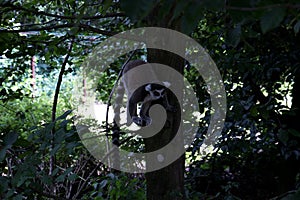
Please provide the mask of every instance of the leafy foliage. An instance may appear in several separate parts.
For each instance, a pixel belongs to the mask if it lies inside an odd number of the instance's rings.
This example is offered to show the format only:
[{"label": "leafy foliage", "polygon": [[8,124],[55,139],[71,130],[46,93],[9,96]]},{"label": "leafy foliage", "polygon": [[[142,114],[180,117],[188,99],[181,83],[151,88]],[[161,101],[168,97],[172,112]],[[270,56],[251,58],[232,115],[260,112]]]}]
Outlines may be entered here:
[{"label": "leafy foliage", "polygon": [[[273,21],[263,29],[260,22],[247,20],[248,28],[239,23],[227,24],[227,30],[223,28],[221,24],[210,25],[211,32],[201,24],[213,24],[208,20],[214,20],[214,22],[222,23],[223,13],[217,19],[215,14],[209,14],[200,24],[194,35],[205,48],[212,49],[210,53],[213,57],[221,71],[226,86],[228,105],[228,112],[223,134],[214,152],[199,161],[191,162],[188,169],[188,182],[192,188],[190,198],[194,197],[206,199],[209,193],[210,197],[226,199],[268,199],[278,195],[278,199],[282,198],[288,190],[293,190],[299,188],[299,147],[298,128],[294,129],[292,134],[290,127],[298,127],[287,121],[291,116],[295,117],[297,112],[297,103],[289,98],[298,99],[295,83],[299,67],[298,56],[300,52],[296,47],[299,42],[299,35],[294,35],[293,30],[275,25],[276,30],[270,32]],[[188,154],[191,160],[199,159],[198,149],[201,141],[201,136],[191,149],[192,154]],[[206,126],[208,119],[204,117],[202,125]],[[285,20],[285,26],[289,27],[289,21]],[[200,136],[205,133],[205,129],[200,132]],[[201,193],[194,193],[195,190]]]}]

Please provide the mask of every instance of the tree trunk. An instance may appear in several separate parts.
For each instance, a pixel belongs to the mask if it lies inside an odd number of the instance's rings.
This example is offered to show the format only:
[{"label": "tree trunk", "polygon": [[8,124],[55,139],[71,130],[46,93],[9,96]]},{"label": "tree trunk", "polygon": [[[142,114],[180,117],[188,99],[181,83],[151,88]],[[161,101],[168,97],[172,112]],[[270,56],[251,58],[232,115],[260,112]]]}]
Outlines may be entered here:
[{"label": "tree trunk", "polygon": [[[150,200],[158,200],[156,199],[165,200],[184,199],[184,168],[185,156],[183,155],[174,162],[168,166],[153,172],[146,173],[147,189],[147,199]],[[145,139],[145,144],[146,152],[152,152],[163,147],[171,141],[173,137],[177,134],[179,125],[181,120],[180,112],[167,112],[168,121],[160,132],[154,136],[150,138]],[[164,51],[155,49],[148,49],[148,62],[153,63],[158,63],[166,65],[171,67],[181,73],[183,73],[184,62],[182,58],[169,52]],[[168,94],[168,98],[171,105],[176,105],[177,101],[172,95]],[[182,146],[175,147],[174,151],[182,150],[183,146],[183,140],[179,142],[181,142]],[[182,109],[177,104],[176,109]],[[147,163],[151,163],[151,160],[147,160]]]},{"label": "tree trunk", "polygon": [[[146,173],[147,195],[147,200],[178,200],[185,199],[184,194],[184,176],[185,156],[183,153],[179,158],[169,165],[156,171]],[[169,103],[172,105],[176,105],[177,112],[167,112],[167,122],[161,131],[152,137],[144,139],[146,152],[152,152],[161,148],[168,144],[178,132],[181,138],[180,144],[174,147],[174,151],[180,152],[184,152],[184,144],[182,131],[178,129],[181,122],[180,110],[181,108],[176,98],[174,94],[168,94]],[[156,5],[156,6],[148,16],[146,22],[147,26],[168,28],[174,30],[180,31],[180,16],[174,20],[174,9],[176,6],[177,1],[174,1],[169,14],[161,18],[159,14],[162,8],[160,3]],[[182,74],[183,74],[184,64],[184,59],[177,55],[163,50],[147,48],[147,61],[150,63],[156,63],[163,64],[172,68]],[[183,49],[180,41],[165,41],[164,44],[168,44],[177,49],[179,48],[184,53],[185,49]],[[151,162],[151,158],[146,158],[146,166]],[[179,88],[182,88],[182,81],[178,79]],[[164,36],[157,35],[161,39],[165,39]],[[182,93],[181,96],[176,97],[182,99]]]}]

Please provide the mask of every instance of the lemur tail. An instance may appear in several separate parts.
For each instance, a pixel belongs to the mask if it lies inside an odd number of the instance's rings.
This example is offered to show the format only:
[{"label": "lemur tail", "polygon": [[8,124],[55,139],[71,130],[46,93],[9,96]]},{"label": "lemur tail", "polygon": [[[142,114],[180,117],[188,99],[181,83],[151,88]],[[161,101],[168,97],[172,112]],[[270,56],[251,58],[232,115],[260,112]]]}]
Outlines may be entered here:
[{"label": "lemur tail", "polygon": [[120,124],[120,117],[121,109],[123,101],[125,90],[124,85],[122,81],[120,81],[120,83],[117,88],[116,90],[116,94],[115,101],[113,108],[114,110],[114,121],[116,124]]}]

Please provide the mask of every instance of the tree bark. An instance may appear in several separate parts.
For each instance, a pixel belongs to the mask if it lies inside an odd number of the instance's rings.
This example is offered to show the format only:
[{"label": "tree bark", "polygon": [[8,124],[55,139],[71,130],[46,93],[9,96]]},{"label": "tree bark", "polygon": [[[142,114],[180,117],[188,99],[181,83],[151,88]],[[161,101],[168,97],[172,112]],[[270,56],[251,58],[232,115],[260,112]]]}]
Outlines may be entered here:
[{"label": "tree bark", "polygon": [[[184,176],[185,156],[183,153],[179,158],[169,165],[156,171],[145,173],[147,188],[147,200],[180,200],[185,199],[184,190]],[[161,131],[152,137],[144,139],[145,147],[146,152],[152,152],[161,148],[168,144],[174,137],[177,133],[180,134],[182,140],[180,140],[181,144],[175,147],[174,146],[174,151],[184,152],[183,134],[181,130],[178,130],[181,122],[181,107],[177,103],[181,101],[174,96],[176,95],[167,93],[170,105],[176,105],[177,112],[167,112],[167,122]],[[161,4],[157,4],[150,14],[148,16],[146,22],[147,26],[168,28],[174,30],[180,31],[180,26],[181,22],[180,17],[174,18],[174,9],[176,6],[177,1],[174,1],[169,14],[161,18],[159,14],[162,8]],[[152,63],[159,63],[171,67],[183,75],[184,63],[184,59],[177,55],[167,51],[148,48],[147,51],[147,62]],[[182,47],[181,41],[167,41],[164,44],[168,44],[177,49]],[[178,87],[182,88],[182,80],[175,80],[176,84],[180,83]],[[146,158],[146,166],[151,162],[151,158]],[[185,49],[179,49],[184,53]],[[163,38],[163,36],[158,35],[157,37]],[[181,96],[177,97],[178,98],[182,98],[182,93]],[[164,39],[168,40],[168,38]]]},{"label": "tree bark", "polygon": [[[168,166],[156,171],[152,172],[146,173],[147,189],[147,200],[155,200],[160,199],[165,200],[184,199],[184,170],[185,156],[183,155],[174,162]],[[177,133],[181,119],[180,112],[171,112],[167,112],[167,117],[168,121],[160,132],[154,136],[150,138],[144,139],[145,144],[146,152],[152,152],[163,147],[168,144]],[[155,49],[147,49],[148,57],[148,63],[158,63],[166,65],[171,67],[181,73],[183,73],[184,60],[178,56],[173,54],[169,52],[164,51]],[[172,95],[168,94],[168,98],[171,105],[175,105],[177,110],[181,109],[177,104],[177,100]],[[183,145],[183,140],[179,142],[181,142],[182,146],[179,146],[173,151],[182,150],[184,143]],[[151,161],[147,159],[147,163],[151,163]],[[178,133],[182,134],[181,132]]]}]

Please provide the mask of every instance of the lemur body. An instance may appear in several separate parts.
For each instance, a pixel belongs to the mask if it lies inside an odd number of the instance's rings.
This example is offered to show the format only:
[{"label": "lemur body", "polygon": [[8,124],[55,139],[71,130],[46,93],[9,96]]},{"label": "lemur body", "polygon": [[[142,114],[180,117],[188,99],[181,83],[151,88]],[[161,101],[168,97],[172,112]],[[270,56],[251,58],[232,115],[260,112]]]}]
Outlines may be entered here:
[{"label": "lemur body", "polygon": [[[168,102],[166,92],[166,88],[170,86],[170,83],[166,82],[162,82],[158,81],[154,72],[150,67],[146,68],[143,72],[139,71],[133,71],[133,73],[126,73],[141,65],[150,64],[140,60],[134,60],[127,63],[123,69],[122,78],[120,84],[117,89],[117,93],[115,105],[115,121],[120,119],[120,105],[122,104],[122,100],[124,96],[124,92],[126,92],[128,98],[126,107],[127,111],[127,125],[129,125],[133,122],[140,126],[145,126],[151,124],[151,119],[149,116],[149,110],[153,103],[158,100],[162,100],[163,104],[168,111],[174,111],[174,109]],[[138,117],[137,113],[137,107],[138,103],[141,103],[141,107],[140,112]],[[150,80],[151,82],[141,86],[141,83],[145,80]]]}]

